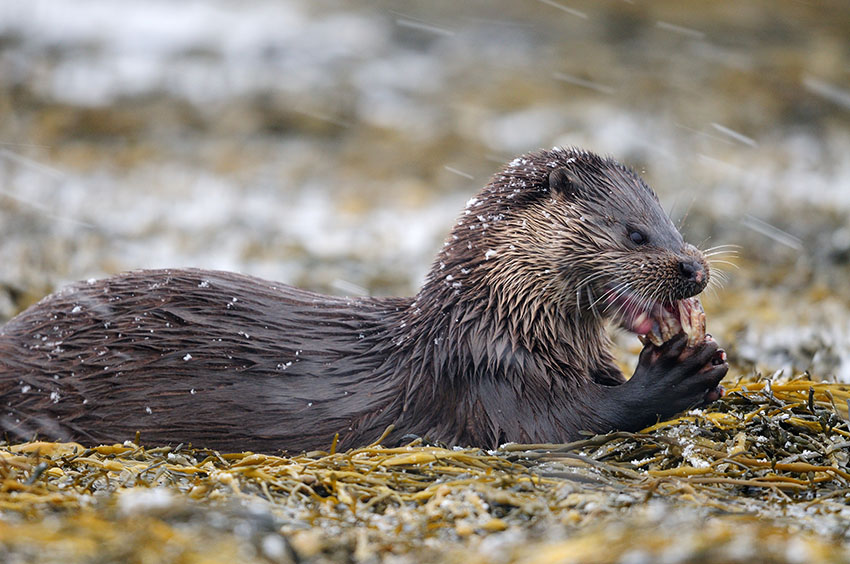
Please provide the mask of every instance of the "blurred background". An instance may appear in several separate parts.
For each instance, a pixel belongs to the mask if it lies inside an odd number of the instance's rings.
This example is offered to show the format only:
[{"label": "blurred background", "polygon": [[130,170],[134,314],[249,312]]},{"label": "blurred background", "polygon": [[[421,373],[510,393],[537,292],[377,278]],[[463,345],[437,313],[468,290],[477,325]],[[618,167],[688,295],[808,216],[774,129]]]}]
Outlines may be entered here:
[{"label": "blurred background", "polygon": [[[704,248],[725,244],[740,245],[726,288],[705,298],[710,330],[728,347],[739,376],[754,371],[810,371],[817,377],[850,380],[850,7],[845,0],[812,2],[763,0],[702,2],[619,0],[430,1],[222,0],[215,1],[2,0],[0,16],[0,322],[64,283],[130,269],[189,266],[233,270],[334,294],[414,294],[462,204],[515,154],[552,145],[575,145],[615,157],[639,171],[656,190],[688,240]],[[626,352],[634,352],[635,338],[622,341]]]}]

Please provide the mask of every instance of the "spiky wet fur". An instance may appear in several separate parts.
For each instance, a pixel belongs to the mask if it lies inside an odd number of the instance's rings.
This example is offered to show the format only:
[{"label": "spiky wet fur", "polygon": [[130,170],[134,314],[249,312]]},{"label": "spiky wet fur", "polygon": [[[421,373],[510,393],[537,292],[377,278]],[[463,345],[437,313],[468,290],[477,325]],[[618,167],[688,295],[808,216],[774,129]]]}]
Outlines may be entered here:
[{"label": "spiky wet fur", "polygon": [[[614,161],[572,148],[527,154],[512,161],[465,207],[416,298],[341,298],[324,296],[242,275],[198,270],[137,271],[70,287],[48,297],[7,324],[0,333],[0,423],[10,439],[27,439],[35,436],[91,443],[126,440],[139,431],[147,444],[187,442],[228,451],[326,448],[338,431],[342,448],[374,440],[391,422],[397,427],[392,440],[408,432],[451,443],[493,447],[505,441],[554,442],[575,439],[581,430],[608,431],[621,417],[605,398],[608,388],[625,380],[612,361],[603,319],[618,313],[606,310],[606,295],[628,292],[647,302],[681,299],[685,293],[674,275],[676,258],[699,253],[684,243],[651,191],[634,173]],[[654,244],[636,249],[628,240],[629,228],[644,228]]]}]

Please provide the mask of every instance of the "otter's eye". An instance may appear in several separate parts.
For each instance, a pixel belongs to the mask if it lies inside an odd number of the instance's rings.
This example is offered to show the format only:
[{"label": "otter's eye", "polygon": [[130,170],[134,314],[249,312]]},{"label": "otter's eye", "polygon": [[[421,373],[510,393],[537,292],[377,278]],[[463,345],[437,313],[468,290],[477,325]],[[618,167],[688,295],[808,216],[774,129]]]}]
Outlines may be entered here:
[{"label": "otter's eye", "polygon": [[634,244],[639,245],[643,245],[648,242],[647,237],[641,232],[637,230],[630,230],[629,234],[629,238]]}]

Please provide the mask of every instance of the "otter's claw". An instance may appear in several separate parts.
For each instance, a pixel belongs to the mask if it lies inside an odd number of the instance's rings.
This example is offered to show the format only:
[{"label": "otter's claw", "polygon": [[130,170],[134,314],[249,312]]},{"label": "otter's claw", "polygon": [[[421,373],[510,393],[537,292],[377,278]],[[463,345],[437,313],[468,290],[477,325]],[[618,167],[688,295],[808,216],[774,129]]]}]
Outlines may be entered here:
[{"label": "otter's claw", "polygon": [[694,346],[690,346],[691,336],[681,332],[661,345],[647,344],[641,353],[637,367],[631,379],[623,385],[623,393],[628,395],[628,400],[633,406],[632,415],[636,420],[632,421],[632,427],[653,424],[659,419],[664,419],[691,408],[704,406],[722,397],[724,392],[719,383],[728,371],[725,352],[710,335],[704,335]]}]

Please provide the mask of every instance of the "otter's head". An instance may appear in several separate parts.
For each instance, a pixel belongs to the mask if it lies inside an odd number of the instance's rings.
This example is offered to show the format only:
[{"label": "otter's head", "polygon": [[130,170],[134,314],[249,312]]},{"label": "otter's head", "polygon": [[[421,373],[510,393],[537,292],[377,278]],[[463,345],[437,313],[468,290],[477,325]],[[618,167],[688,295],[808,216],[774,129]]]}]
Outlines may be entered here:
[{"label": "otter's head", "polygon": [[[612,160],[585,153],[577,153],[562,166],[554,166],[549,174],[548,185],[551,192],[559,195],[567,205],[567,223],[576,228],[564,233],[565,250],[562,268],[578,293],[577,306],[581,306],[582,290],[591,301],[584,304],[584,310],[617,318],[626,329],[642,334],[649,330],[660,308],[672,308],[679,301],[699,294],[708,285],[710,269],[700,250],[685,241],[660,204],[656,194],[630,169]],[[569,250],[580,250],[575,259],[569,256]],[[591,248],[593,255],[586,253]]]},{"label": "otter's head", "polygon": [[[467,273],[471,257],[500,302],[528,310],[554,305],[570,311],[570,315],[589,319],[614,318],[634,333],[647,333],[659,308],[672,308],[678,301],[699,294],[709,282],[709,267],[700,250],[685,241],[661,206],[655,193],[631,170],[615,161],[579,149],[556,149],[532,153],[515,159],[470,203],[448,242],[441,264],[464,266]],[[461,257],[452,257],[451,249],[462,249]]]}]

